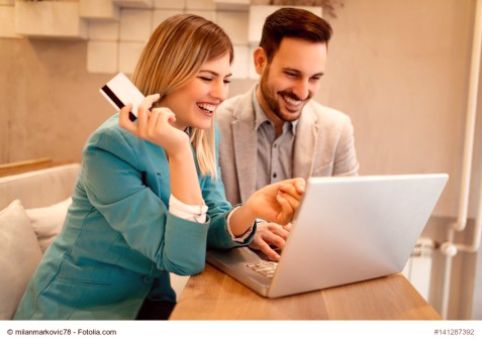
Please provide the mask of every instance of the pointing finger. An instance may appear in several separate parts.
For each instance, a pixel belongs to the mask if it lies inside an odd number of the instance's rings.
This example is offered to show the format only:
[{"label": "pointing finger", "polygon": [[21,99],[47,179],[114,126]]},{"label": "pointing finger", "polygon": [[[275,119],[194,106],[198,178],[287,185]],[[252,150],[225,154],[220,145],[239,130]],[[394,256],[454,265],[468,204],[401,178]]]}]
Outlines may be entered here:
[{"label": "pointing finger", "polygon": [[141,107],[144,111],[146,110],[150,110],[152,106],[155,102],[159,100],[160,96],[160,94],[154,94],[146,96],[139,106],[140,109]]}]

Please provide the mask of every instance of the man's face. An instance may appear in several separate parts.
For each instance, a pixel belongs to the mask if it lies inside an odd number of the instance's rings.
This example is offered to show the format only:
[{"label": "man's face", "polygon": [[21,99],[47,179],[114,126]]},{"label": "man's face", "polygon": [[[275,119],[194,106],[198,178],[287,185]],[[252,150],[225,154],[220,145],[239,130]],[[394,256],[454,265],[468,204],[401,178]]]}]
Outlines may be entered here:
[{"label": "man's face", "polygon": [[294,38],[284,38],[281,42],[279,49],[275,53],[271,62],[269,64],[263,49],[259,48],[254,52],[255,64],[257,72],[261,75],[259,91],[261,105],[269,117],[275,117],[284,121],[293,121],[298,119],[304,106],[318,90],[320,83],[320,79],[325,70],[327,54],[327,47],[325,43],[315,43],[300,39]]}]

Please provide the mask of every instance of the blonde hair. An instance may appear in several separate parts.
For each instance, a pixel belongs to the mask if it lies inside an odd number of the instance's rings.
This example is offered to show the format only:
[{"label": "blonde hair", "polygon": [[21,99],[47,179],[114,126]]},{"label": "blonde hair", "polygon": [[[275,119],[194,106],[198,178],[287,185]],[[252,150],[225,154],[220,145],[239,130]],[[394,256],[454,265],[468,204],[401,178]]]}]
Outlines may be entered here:
[{"label": "blonde hair", "polygon": [[[187,14],[174,15],[162,22],[152,34],[140,57],[133,76],[133,81],[143,94],[149,94],[160,93],[160,101],[169,94],[182,87],[192,80],[205,62],[215,59],[229,53],[231,63],[233,59],[233,47],[229,38],[221,28],[212,22],[199,16]],[[196,156],[201,173],[217,177],[216,165],[214,127],[205,130],[192,128],[191,141],[196,152]]]}]

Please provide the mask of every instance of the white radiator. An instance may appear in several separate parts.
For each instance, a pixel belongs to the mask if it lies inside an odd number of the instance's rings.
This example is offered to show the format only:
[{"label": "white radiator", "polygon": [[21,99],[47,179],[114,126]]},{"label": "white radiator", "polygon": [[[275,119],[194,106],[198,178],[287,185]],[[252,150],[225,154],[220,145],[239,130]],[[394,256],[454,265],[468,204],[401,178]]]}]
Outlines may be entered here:
[{"label": "white radiator", "polygon": [[434,244],[432,240],[425,238],[420,238],[417,242],[407,263],[402,272],[409,281],[424,298],[427,302],[429,297],[432,262],[432,257],[434,248]]}]

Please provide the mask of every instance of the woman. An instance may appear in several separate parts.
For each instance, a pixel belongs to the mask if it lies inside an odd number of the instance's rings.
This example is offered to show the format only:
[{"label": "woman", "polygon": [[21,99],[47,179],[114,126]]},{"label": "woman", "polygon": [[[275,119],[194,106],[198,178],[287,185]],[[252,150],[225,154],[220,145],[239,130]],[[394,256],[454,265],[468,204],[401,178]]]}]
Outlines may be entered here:
[{"label": "woman", "polygon": [[150,94],[138,110],[138,121],[132,122],[128,119],[130,107],[126,107],[109,119],[90,137],[84,150],[82,169],[62,233],[48,250],[29,284],[16,313],[15,319],[129,319],[166,318],[175,301],[175,294],[170,286],[169,272],[185,275],[200,273],[204,268],[206,246],[226,249],[249,244],[255,230],[255,217],[282,223],[288,223],[299,203],[303,185],[302,180],[290,180],[267,187],[257,192],[243,205],[232,210],[226,200],[215,159],[213,119],[214,110],[226,97],[233,51],[230,40],[218,26],[198,16],[178,15],[165,20],[152,35],[141,56],[133,78],[135,83],[144,94]]}]

